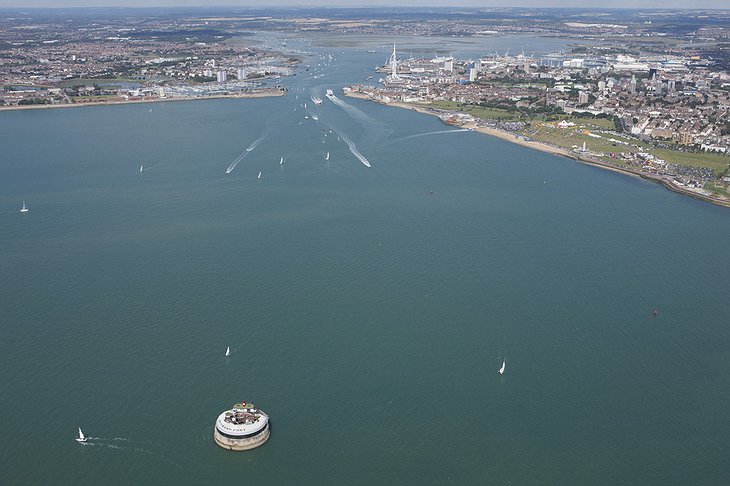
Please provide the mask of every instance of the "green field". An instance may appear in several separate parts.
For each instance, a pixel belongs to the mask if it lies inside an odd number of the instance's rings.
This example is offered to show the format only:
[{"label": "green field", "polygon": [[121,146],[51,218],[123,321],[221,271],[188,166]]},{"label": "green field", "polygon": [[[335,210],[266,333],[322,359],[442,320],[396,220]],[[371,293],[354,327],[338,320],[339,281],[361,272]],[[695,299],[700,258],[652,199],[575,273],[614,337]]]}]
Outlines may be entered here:
[{"label": "green field", "polygon": [[95,95],[93,96],[78,96],[68,97],[75,103],[94,102],[103,101],[107,101],[111,99],[116,99],[120,98],[116,95]]},{"label": "green field", "polygon": [[695,153],[683,152],[665,149],[657,148],[651,151],[654,155],[671,163],[692,166],[707,167],[712,169],[718,174],[727,169],[730,164],[730,156],[712,153]]},{"label": "green field", "polygon": [[120,82],[125,83],[140,83],[140,81],[127,78],[76,78],[74,79],[70,79],[62,83],[61,86],[65,88],[83,86],[90,86],[94,85],[101,86],[105,86]]},{"label": "green field", "polygon": [[[717,175],[727,169],[730,164],[730,157],[720,154],[682,152],[668,149],[656,148],[647,143],[641,141],[614,136],[609,138],[628,141],[631,145],[614,144],[605,138],[597,138],[581,133],[576,132],[575,128],[560,129],[545,125],[537,128],[531,126],[524,131],[525,135],[534,139],[569,149],[573,146],[581,147],[585,141],[588,151],[607,153],[632,152],[630,153],[645,152],[650,153],[661,159],[673,164],[712,168]],[[590,124],[596,121],[606,121],[605,120],[580,120],[579,125],[590,129]],[[637,144],[639,148],[632,146]]]},{"label": "green field", "polygon": [[[574,146],[582,147],[584,141],[589,151],[607,153],[629,152],[633,153],[642,152],[648,152],[663,160],[673,164],[711,168],[716,174],[720,174],[730,166],[730,157],[723,154],[683,152],[669,149],[654,148],[651,144],[624,136],[616,136],[600,135],[605,138],[597,138],[581,133],[577,133],[577,129],[582,128],[589,131],[604,130],[614,130],[613,120],[605,118],[582,118],[570,115],[564,115],[557,117],[575,123],[576,127],[561,129],[543,124],[544,116],[536,116],[532,121],[524,114],[512,113],[502,109],[484,107],[449,101],[435,101],[431,106],[435,108],[462,112],[484,120],[509,121],[531,121],[531,126],[525,128],[523,134],[528,137],[554,145],[568,149]],[[614,144],[606,138],[624,141],[631,145]],[[633,146],[637,144],[639,148]]]},{"label": "green field", "polygon": [[517,113],[511,113],[506,110],[494,108],[490,108],[449,101],[436,101],[429,105],[435,108],[440,109],[457,111],[468,114],[481,119],[487,120],[516,121],[520,119],[520,115]]},{"label": "green field", "polygon": [[730,198],[730,191],[728,185],[720,183],[711,182],[704,185],[704,189],[712,191],[718,194],[718,195]]},{"label": "green field", "polygon": [[[527,113],[513,112],[504,109],[480,106],[450,101],[434,101],[430,106],[435,108],[462,112],[484,120],[510,121],[537,122],[546,121],[546,115],[536,114],[532,118]],[[569,115],[554,115],[550,118],[555,121],[559,121],[564,119],[588,128],[614,130],[614,124],[612,119],[604,118],[585,118]]]}]

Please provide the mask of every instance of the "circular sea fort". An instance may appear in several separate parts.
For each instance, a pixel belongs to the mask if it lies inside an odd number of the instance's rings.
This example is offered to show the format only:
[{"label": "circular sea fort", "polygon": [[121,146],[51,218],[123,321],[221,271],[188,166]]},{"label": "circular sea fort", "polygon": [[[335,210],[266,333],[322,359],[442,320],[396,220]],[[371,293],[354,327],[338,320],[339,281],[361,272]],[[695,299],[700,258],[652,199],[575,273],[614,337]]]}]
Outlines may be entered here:
[{"label": "circular sea fort", "polygon": [[270,432],[269,416],[255,407],[255,404],[244,402],[235,404],[232,408],[221,413],[217,419],[214,430],[214,439],[219,446],[226,449],[238,451],[252,449],[260,446],[268,440]]}]

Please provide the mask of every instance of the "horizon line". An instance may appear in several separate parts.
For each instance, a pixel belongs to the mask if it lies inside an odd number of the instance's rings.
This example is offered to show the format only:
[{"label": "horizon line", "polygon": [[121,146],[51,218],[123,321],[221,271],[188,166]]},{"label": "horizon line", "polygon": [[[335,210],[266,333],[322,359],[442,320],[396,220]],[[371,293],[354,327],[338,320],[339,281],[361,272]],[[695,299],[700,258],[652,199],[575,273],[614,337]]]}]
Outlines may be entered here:
[{"label": "horizon line", "polygon": [[709,10],[720,11],[730,11],[730,8],[697,6],[693,7],[648,7],[624,6],[608,7],[604,6],[596,7],[561,6],[557,5],[545,6],[507,6],[485,5],[461,5],[457,6],[443,5],[435,5],[419,6],[377,3],[370,5],[329,5],[325,4],[311,5],[292,4],[288,5],[238,5],[234,4],[173,6],[169,5],[80,5],[58,6],[0,6],[0,10],[53,10],[76,9],[132,9],[139,10],[162,9],[172,10],[191,9],[226,9],[259,10],[320,9],[324,8],[348,10],[359,9],[404,9],[419,10],[438,9],[461,10],[472,9],[487,10],[563,10],[608,11],[623,10],[632,11],[705,11]]}]

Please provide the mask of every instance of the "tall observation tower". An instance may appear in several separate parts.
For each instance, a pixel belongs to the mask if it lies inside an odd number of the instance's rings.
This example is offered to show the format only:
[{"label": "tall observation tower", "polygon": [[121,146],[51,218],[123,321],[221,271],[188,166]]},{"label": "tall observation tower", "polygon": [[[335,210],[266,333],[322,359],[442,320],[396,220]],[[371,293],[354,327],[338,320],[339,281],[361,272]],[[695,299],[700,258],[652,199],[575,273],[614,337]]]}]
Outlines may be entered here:
[{"label": "tall observation tower", "polygon": [[394,42],[393,54],[392,52],[392,54],[389,62],[391,66],[391,79],[394,80],[399,79],[398,75],[397,74],[397,67],[396,46]]}]

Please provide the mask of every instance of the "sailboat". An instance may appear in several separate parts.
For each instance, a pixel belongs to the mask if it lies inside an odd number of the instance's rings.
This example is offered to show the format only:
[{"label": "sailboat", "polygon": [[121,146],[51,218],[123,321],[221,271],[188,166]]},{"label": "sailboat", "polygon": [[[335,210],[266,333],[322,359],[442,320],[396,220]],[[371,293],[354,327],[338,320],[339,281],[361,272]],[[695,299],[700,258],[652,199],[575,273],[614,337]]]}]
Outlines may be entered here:
[{"label": "sailboat", "polygon": [[226,357],[230,356],[230,347],[227,347],[227,349],[225,355]]},{"label": "sailboat", "polygon": [[87,441],[88,439],[89,438],[85,437],[80,427],[78,429],[79,437],[75,439],[77,442],[82,443]]},{"label": "sailboat", "polygon": [[257,179],[260,180],[262,179],[262,172],[259,172]]},{"label": "sailboat", "polygon": [[284,158],[282,156],[280,159],[280,165],[283,165],[284,162]]},{"label": "sailboat", "polygon": [[24,213],[29,211],[29,210],[26,205],[25,201],[23,199],[23,204],[21,209],[20,210],[21,213]]},{"label": "sailboat", "polygon": [[506,360],[503,360],[503,362],[501,368],[499,370],[499,374],[502,375],[504,374],[506,364]]},{"label": "sailboat", "polygon": [[330,155],[328,151],[325,158],[325,160],[327,160],[328,161],[330,157]]},{"label": "sailboat", "polygon": [[143,165],[141,165],[140,168],[139,172],[142,173],[143,171]]}]

